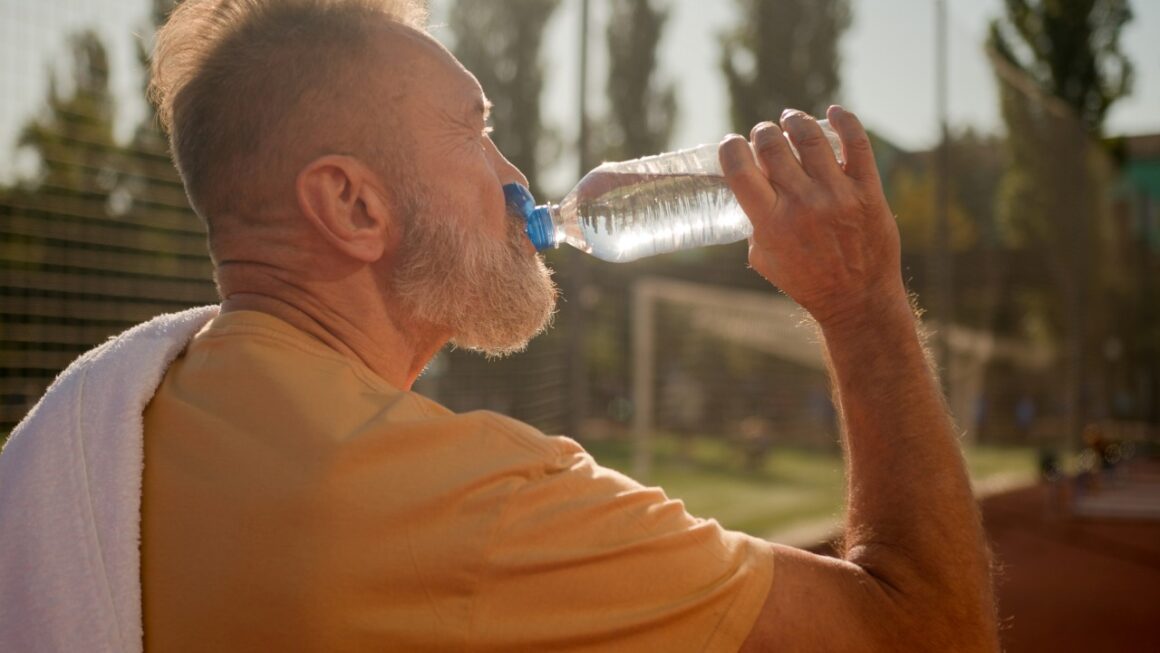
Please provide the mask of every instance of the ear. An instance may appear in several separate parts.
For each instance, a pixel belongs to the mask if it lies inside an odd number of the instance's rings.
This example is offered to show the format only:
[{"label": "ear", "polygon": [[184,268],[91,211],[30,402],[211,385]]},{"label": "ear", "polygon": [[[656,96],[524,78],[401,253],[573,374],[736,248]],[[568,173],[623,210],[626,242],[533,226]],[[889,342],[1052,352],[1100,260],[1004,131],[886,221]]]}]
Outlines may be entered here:
[{"label": "ear", "polygon": [[298,174],[295,186],[299,209],[327,242],[346,255],[364,263],[379,261],[388,247],[392,234],[389,204],[373,182],[373,173],[356,159],[341,155],[326,155],[311,161]]}]

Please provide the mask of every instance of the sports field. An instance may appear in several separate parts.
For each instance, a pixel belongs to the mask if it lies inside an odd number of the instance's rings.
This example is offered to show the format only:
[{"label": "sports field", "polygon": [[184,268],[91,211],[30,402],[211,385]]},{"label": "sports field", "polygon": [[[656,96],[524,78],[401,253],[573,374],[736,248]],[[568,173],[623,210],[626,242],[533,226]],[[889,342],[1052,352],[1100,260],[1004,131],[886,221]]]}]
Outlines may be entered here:
[{"label": "sports field", "polygon": [[[683,441],[672,435],[658,434],[654,439],[654,472],[646,483],[662,487],[669,496],[683,500],[690,513],[699,517],[714,518],[727,527],[788,544],[808,546],[835,534],[841,523],[844,498],[844,484],[842,462],[836,449],[829,451],[774,445],[759,466],[750,466],[737,446],[726,439],[715,437],[694,437]],[[973,447],[965,451],[975,486],[986,494],[1034,482],[1036,470],[1036,453],[1029,448]],[[625,439],[583,443],[600,464],[631,474],[631,443]]]}]

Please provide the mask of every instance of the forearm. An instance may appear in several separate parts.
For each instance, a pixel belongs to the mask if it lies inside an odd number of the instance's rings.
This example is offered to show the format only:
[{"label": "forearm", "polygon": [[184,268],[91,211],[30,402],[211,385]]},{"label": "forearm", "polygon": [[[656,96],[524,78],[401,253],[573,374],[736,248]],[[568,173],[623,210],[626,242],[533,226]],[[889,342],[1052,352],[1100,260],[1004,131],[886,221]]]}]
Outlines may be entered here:
[{"label": "forearm", "polygon": [[853,318],[822,325],[838,405],[843,421],[843,442],[847,455],[848,507],[844,556],[885,584],[902,599],[943,607],[941,614],[960,627],[994,626],[974,621],[993,621],[989,561],[980,519],[953,426],[936,379],[927,362],[913,313],[900,285],[897,294],[876,299]]},{"label": "forearm", "polygon": [[[868,135],[855,116],[835,106],[826,114],[841,137],[844,163],[839,164],[821,130],[809,116],[789,110],[780,119],[785,132],[771,122],[757,125],[751,134],[751,144],[738,137],[728,137],[721,147],[722,167],[736,197],[754,225],[749,264],[812,314],[820,325],[829,355],[848,457],[849,502],[845,561],[775,546],[777,572],[760,621],[748,641],[758,650],[899,650],[980,651],[998,648],[985,540],[955,436],[936,381],[927,364],[901,278],[901,246],[896,222],[885,199]],[[786,134],[796,147],[801,164],[786,143]]]}]

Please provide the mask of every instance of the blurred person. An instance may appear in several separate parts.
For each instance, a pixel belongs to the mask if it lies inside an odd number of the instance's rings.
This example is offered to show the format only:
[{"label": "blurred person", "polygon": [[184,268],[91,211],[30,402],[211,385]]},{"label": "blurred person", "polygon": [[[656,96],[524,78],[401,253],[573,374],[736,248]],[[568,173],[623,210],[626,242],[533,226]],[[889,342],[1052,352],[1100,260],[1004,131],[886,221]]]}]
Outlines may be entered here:
[{"label": "blurred person", "polygon": [[488,411],[456,414],[408,390],[424,367],[447,342],[495,354],[518,351],[549,322],[556,295],[548,270],[505,207],[502,185],[527,180],[499,153],[486,128],[488,102],[474,77],[426,33],[420,3],[397,0],[187,0],[157,33],[151,89],[191,203],[205,222],[222,305],[149,321],[82,358],[65,372],[17,431],[0,459],[0,648],[7,650],[261,650],[992,651],[998,646],[988,552],[955,435],[926,358],[901,278],[898,229],[883,196],[867,136],[854,115],[836,106],[827,113],[843,142],[845,164],[837,163],[813,118],[794,110],[721,143],[720,156],[729,184],[756,228],[748,253],[751,266],[810,312],[824,337],[848,455],[848,531],[841,558],[824,557],[737,533],[686,514],[682,504],[599,465],[576,443]]},{"label": "blurred person", "polygon": [[1020,434],[1024,441],[1029,441],[1033,435],[1037,411],[1034,399],[1024,393],[1020,398],[1015,407],[1015,421]]}]

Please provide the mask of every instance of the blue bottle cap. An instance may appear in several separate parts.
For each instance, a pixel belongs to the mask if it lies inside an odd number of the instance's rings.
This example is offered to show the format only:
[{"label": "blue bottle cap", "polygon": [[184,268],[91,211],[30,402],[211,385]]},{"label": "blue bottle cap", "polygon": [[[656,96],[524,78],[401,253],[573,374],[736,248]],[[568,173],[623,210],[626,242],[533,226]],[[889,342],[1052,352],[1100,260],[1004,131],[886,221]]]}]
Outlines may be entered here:
[{"label": "blue bottle cap", "polygon": [[519,183],[511,183],[503,186],[505,198],[508,207],[524,218],[525,222],[525,232],[537,250],[541,251],[555,247],[554,228],[548,205],[536,206],[534,198],[528,189]]}]

